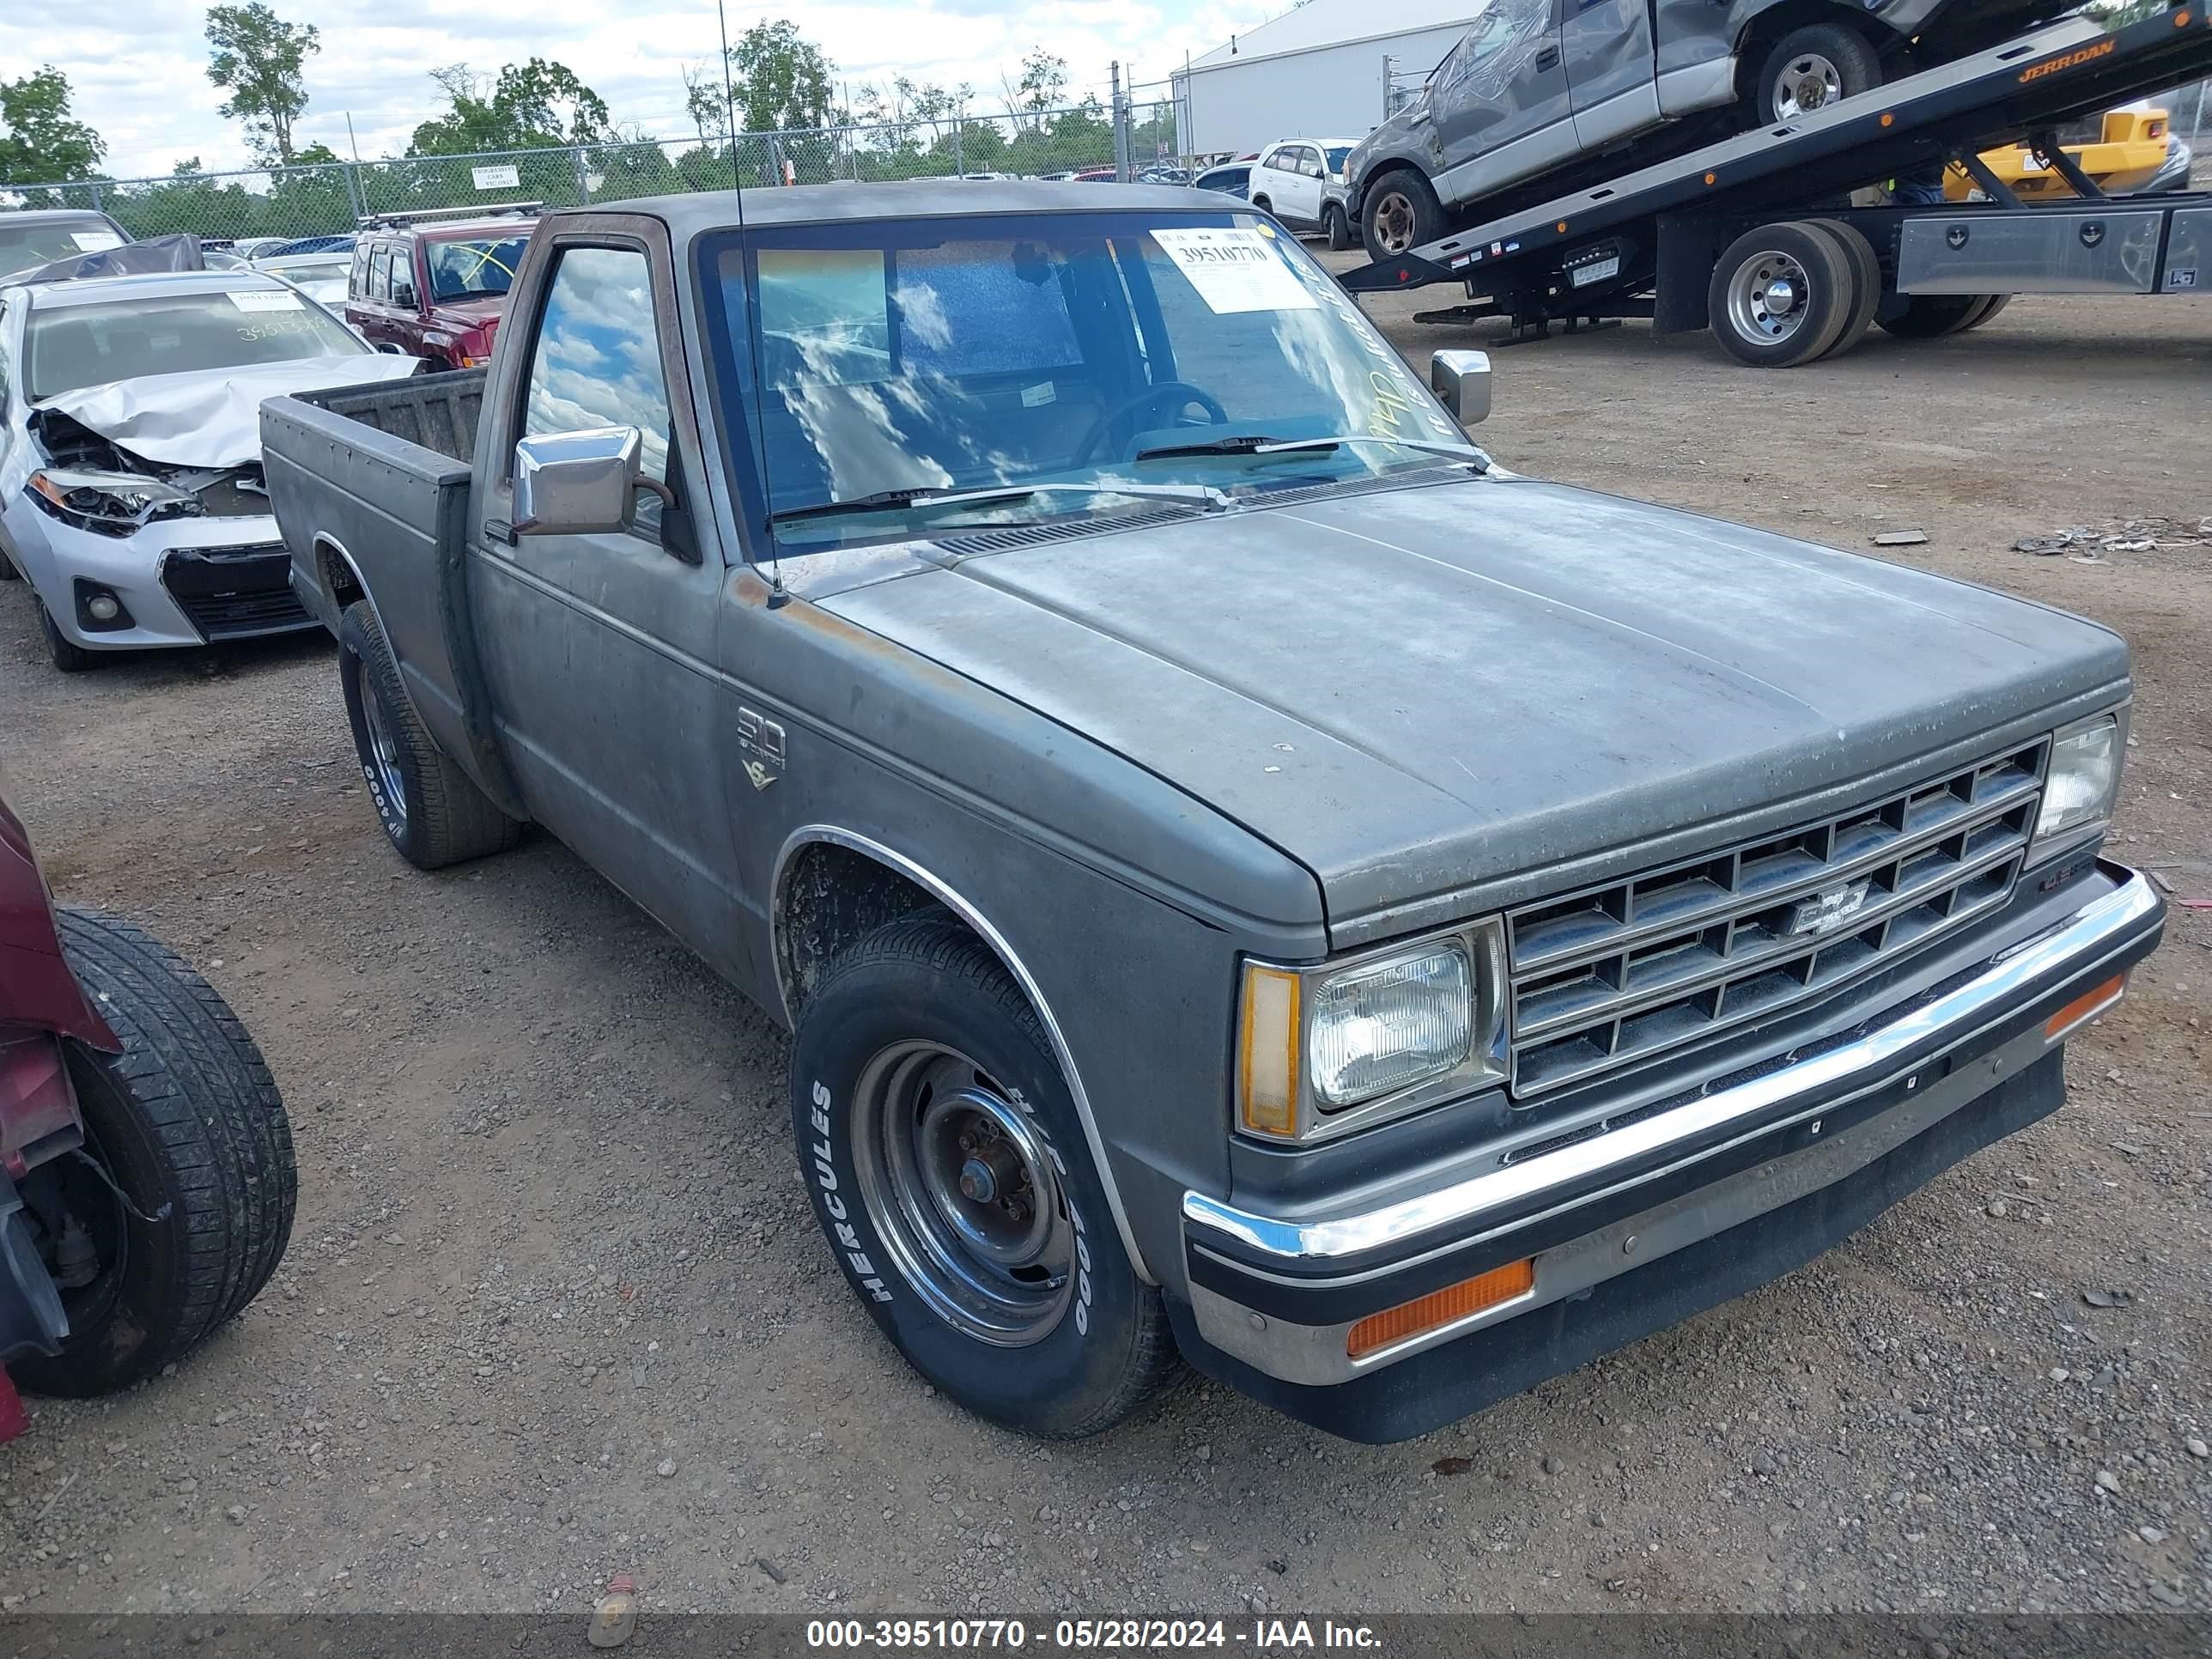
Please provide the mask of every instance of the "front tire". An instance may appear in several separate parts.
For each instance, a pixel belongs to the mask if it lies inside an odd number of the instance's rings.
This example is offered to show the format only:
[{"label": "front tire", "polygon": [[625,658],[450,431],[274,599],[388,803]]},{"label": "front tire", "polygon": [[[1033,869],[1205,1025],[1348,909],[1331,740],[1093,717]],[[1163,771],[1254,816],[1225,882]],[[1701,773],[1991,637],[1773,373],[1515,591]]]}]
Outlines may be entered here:
[{"label": "front tire", "polygon": [[1443,235],[1447,228],[1444,212],[1429,180],[1411,168],[1394,168],[1373,180],[1363,197],[1360,225],[1362,239],[1370,257],[1378,260],[1395,257]]},{"label": "front tire", "polygon": [[294,1149],[283,1102],[256,1046],[229,1006],[188,964],[136,927],[92,911],[58,908],[59,938],[70,967],[124,1044],[118,1056],[70,1044],[70,1066],[87,1133],[85,1152],[121,1190],[128,1209],[83,1160],[65,1154],[57,1170],[73,1213],[93,1237],[99,1272],[88,1284],[62,1292],[71,1329],[58,1356],[18,1358],[9,1368],[24,1387],[50,1395],[83,1397],[110,1392],[155,1375],[240,1312],[264,1285],[286,1250],[297,1200]]},{"label": "front tire", "polygon": [[1323,226],[1327,247],[1333,252],[1340,252],[1351,247],[1353,239],[1346,210],[1340,204],[1330,203],[1324,208]]},{"label": "front tire", "polygon": [[70,641],[62,634],[42,599],[35,600],[39,625],[53,666],[59,672],[69,673],[81,672],[94,667],[98,661],[98,654]]},{"label": "front tire", "polygon": [[1884,80],[1880,58],[1866,38],[1848,27],[1823,23],[1795,29],[1778,41],[1761,64],[1754,85],[1754,124],[1761,125],[1797,118],[1881,85]]},{"label": "front tire", "polygon": [[431,870],[508,849],[519,840],[522,825],[505,814],[430,738],[403,692],[395,659],[366,600],[347,606],[338,632],[342,688],[359,761],[379,819],[394,848],[418,869]]},{"label": "front tire", "polygon": [[973,935],[946,915],[927,913],[886,924],[847,952],[823,976],[799,1019],[792,1060],[793,1114],[803,1179],[842,1271],[874,1322],[915,1370],[968,1411],[1042,1438],[1070,1439],[1097,1433],[1121,1420],[1161,1388],[1180,1365],[1158,1289],[1141,1281],[1123,1248],[1071,1096],[1040,1019],[1004,968]]}]

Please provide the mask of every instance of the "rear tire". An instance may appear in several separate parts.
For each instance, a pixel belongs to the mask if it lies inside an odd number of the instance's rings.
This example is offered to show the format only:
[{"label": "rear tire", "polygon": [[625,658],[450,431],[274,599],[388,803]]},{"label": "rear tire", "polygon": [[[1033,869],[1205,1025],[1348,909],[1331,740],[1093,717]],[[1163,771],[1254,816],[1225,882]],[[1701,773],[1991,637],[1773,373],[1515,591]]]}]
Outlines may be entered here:
[{"label": "rear tire", "polygon": [[1341,204],[1332,203],[1324,205],[1323,227],[1328,248],[1334,252],[1340,252],[1352,246],[1353,239],[1346,211]]},{"label": "rear tire", "polygon": [[915,1370],[967,1410],[1023,1433],[1055,1439],[1085,1437],[1118,1423],[1176,1376],[1180,1364],[1158,1290],[1139,1279],[1122,1245],[1075,1105],[1041,1020],[1000,963],[972,933],[945,915],[925,913],[886,924],[838,958],[810,995],[798,1020],[791,1064],[793,1111],[803,1180],[841,1270],[877,1326]]},{"label": "rear tire", "polygon": [[70,966],[124,1045],[112,1056],[71,1042],[68,1060],[87,1132],[86,1153],[98,1161],[140,1216],[130,1216],[97,1176],[69,1154],[58,1162],[72,1212],[94,1237],[100,1273],[90,1284],[62,1292],[72,1329],[58,1356],[18,1358],[9,1369],[22,1386],[44,1395],[82,1397],[110,1392],[155,1375],[239,1313],[268,1282],[288,1244],[297,1196],[292,1134],[282,1098],[254,1042],[228,1005],[191,966],[136,927],[96,913],[64,907],[57,909],[59,938]]},{"label": "rear tire", "polygon": [[1865,37],[1842,25],[1823,23],[1795,29],[1778,42],[1762,63],[1753,83],[1753,108],[1759,126],[1796,118],[1881,85],[1884,79],[1879,56]]},{"label": "rear tire", "polygon": [[1400,167],[1384,173],[1368,186],[1363,197],[1360,225],[1361,237],[1370,258],[1379,260],[1394,258],[1445,234],[1448,228],[1444,211],[1429,180],[1413,169]]},{"label": "rear tire", "polygon": [[1914,340],[1935,339],[1959,332],[1985,319],[1991,311],[1991,301],[2009,297],[1979,295],[1928,295],[1907,296],[1904,308],[1893,316],[1878,319],[1880,327],[1898,338]]},{"label": "rear tire", "polygon": [[99,654],[76,644],[62,635],[41,598],[36,602],[38,623],[54,667],[60,672],[71,673],[87,671],[97,665]]},{"label": "rear tire", "polygon": [[1836,343],[1858,305],[1856,269],[1843,242],[1827,229],[1808,221],[1763,225],[1732,242],[1715,268],[1708,290],[1709,323],[1722,347],[1740,362],[1756,368],[1790,368],[1814,362]]},{"label": "rear tire", "polygon": [[436,744],[419,722],[402,689],[395,660],[368,603],[361,599],[345,608],[338,633],[342,686],[358,759],[380,823],[395,849],[418,868],[431,870],[506,850],[517,843],[523,826],[503,812]]},{"label": "rear tire", "polygon": [[1841,246],[1852,264],[1854,273],[1853,304],[1839,335],[1823,355],[1826,359],[1846,353],[1860,344],[1871,327],[1882,290],[1881,270],[1879,258],[1871,242],[1856,227],[1841,219],[1820,218],[1804,222],[1827,231]]},{"label": "rear tire", "polygon": [[1956,331],[1962,332],[1978,328],[1989,322],[2006,307],[2012,295],[2008,294],[1984,296],[1985,304],[1970,315],[1960,326]]}]

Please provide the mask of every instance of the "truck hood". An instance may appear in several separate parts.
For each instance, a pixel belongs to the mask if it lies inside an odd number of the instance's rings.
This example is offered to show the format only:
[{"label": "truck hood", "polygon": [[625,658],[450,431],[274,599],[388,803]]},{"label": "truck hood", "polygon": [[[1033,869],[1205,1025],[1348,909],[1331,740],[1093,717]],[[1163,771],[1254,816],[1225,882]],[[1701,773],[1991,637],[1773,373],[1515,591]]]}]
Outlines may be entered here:
[{"label": "truck hood", "polygon": [[2119,639],[2092,623],[1973,586],[1709,519],[1533,481],[1486,479],[1188,520],[969,557],[821,599],[825,608],[1042,713],[1177,785],[1302,862],[1319,881],[1334,937],[1374,936],[1440,896],[1746,812],[1903,763],[2099,690],[2124,689],[2128,659]]},{"label": "truck hood", "polygon": [[435,302],[425,318],[430,326],[465,331],[479,327],[495,329],[502,315],[507,296],[502,295],[476,299]]},{"label": "truck hood", "polygon": [[[366,352],[137,378],[85,387],[44,399],[34,408],[56,410],[140,459],[158,465],[228,469],[258,461],[260,457],[259,405],[266,398],[407,377],[421,366],[416,358]],[[0,490],[10,498],[28,477],[31,460],[27,454],[0,482]]]}]

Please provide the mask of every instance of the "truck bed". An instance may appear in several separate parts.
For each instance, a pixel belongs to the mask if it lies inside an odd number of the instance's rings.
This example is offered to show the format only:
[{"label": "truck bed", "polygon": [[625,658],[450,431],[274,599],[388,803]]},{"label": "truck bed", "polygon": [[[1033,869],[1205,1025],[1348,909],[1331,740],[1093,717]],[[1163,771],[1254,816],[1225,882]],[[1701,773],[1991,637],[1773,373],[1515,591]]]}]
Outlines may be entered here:
[{"label": "truck bed", "polygon": [[466,688],[476,684],[475,647],[466,618],[465,568],[472,466],[486,372],[469,369],[270,399],[260,412],[265,474],[271,508],[292,559],[290,582],[303,605],[337,633],[348,605],[365,598],[391,647],[408,696],[440,748],[465,766],[498,799],[505,794],[488,732],[476,731]]}]

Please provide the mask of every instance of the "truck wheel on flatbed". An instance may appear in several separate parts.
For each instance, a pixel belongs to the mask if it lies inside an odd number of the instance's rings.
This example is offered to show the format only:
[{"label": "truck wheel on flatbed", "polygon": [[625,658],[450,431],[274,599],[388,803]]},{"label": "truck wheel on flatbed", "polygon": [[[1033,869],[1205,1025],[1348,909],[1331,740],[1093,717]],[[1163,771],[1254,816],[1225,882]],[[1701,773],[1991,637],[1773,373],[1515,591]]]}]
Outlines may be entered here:
[{"label": "truck wheel on flatbed", "polygon": [[366,600],[347,606],[339,629],[341,684],[357,754],[379,818],[394,848],[416,867],[430,870],[505,850],[517,842],[522,825],[501,811],[436,744],[421,726],[402,690],[396,662]]},{"label": "truck wheel on flatbed", "polygon": [[1838,24],[1824,23],[1797,28],[1783,38],[1765,58],[1753,84],[1755,125],[1763,125],[1802,116],[1880,85],[1884,78],[1879,58],[1870,41],[1853,29]]},{"label": "truck wheel on flatbed", "polygon": [[2000,307],[2010,296],[1982,295],[1923,295],[1905,296],[1904,308],[1893,316],[1879,318],[1879,326],[1899,338],[1918,340],[1942,337],[1975,326]]},{"label": "truck wheel on flatbed", "polygon": [[967,1410],[1023,1432],[1055,1439],[1089,1436],[1119,1422],[1172,1378],[1180,1365],[1158,1289],[1139,1279],[1121,1243],[1069,1091],[1039,1018],[1004,967],[975,936],[948,916],[927,912],[883,926],[826,970],[799,1018],[792,1060],[793,1114],[802,1176],[839,1266],[872,1317],[915,1370]]},{"label": "truck wheel on flatbed", "polygon": [[268,1282],[288,1244],[297,1197],[294,1148],[283,1100],[252,1040],[222,999],[185,962],[137,927],[91,911],[58,908],[60,940],[70,965],[124,1045],[117,1056],[70,1044],[70,1069],[87,1133],[85,1147],[55,1162],[67,1215],[56,1251],[76,1267],[61,1291],[71,1331],[58,1355],[12,1361],[9,1370],[24,1387],[43,1394],[80,1398],[118,1389],[156,1374],[240,1312]]},{"label": "truck wheel on flatbed", "polygon": [[1447,234],[1445,214],[1429,181],[1413,169],[1398,168],[1384,173],[1369,185],[1363,198],[1360,226],[1362,237],[1370,257],[1378,259],[1391,258]]},{"label": "truck wheel on flatbed", "polygon": [[1882,276],[1879,258],[1870,240],[1856,226],[1840,219],[1820,218],[1804,222],[1828,231],[1844,248],[1854,269],[1854,304],[1842,331],[1823,356],[1829,358],[1849,352],[1860,343],[1871,327],[1882,290]]},{"label": "truck wheel on flatbed", "polygon": [[1751,366],[1787,368],[1813,362],[1833,346],[1856,313],[1858,283],[1857,269],[1842,241],[1830,231],[1811,222],[1778,222],[1749,231],[1731,244],[1713,270],[1708,294],[1710,326],[1726,351]]}]

